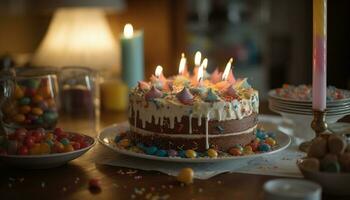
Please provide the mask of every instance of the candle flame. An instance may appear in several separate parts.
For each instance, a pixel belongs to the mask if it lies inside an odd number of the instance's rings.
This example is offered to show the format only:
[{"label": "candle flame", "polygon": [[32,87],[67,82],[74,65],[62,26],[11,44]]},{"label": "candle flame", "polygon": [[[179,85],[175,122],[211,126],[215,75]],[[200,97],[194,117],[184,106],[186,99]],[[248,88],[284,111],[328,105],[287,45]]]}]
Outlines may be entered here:
[{"label": "candle flame", "polygon": [[195,58],[194,62],[196,66],[199,66],[201,62],[201,52],[197,51],[195,54]]},{"label": "candle flame", "polygon": [[181,74],[181,76],[184,72],[186,64],[186,59],[184,53],[182,53],[181,56],[181,58],[179,66],[179,74]]},{"label": "candle flame", "polygon": [[161,75],[163,70],[162,66],[158,65],[155,70],[155,75],[158,79]]},{"label": "candle flame", "polygon": [[231,67],[233,60],[231,57],[227,64],[224,71],[222,76],[222,80],[227,80],[227,78],[228,78]]},{"label": "candle flame", "polygon": [[129,23],[127,23],[124,27],[124,34],[125,38],[129,38],[133,37],[133,26]]}]

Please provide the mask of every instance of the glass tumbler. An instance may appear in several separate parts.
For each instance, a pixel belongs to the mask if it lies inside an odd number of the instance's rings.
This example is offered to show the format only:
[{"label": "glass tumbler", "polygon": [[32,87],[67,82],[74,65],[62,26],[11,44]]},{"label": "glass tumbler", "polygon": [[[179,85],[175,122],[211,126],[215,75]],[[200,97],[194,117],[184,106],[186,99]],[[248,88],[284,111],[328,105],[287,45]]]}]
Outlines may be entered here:
[{"label": "glass tumbler", "polygon": [[62,67],[59,77],[60,81],[60,86],[61,110],[61,114],[60,123],[67,129],[71,131],[87,133],[93,135],[97,132],[99,124],[99,98],[98,81],[98,77],[97,73],[93,70],[89,68],[85,67]]}]

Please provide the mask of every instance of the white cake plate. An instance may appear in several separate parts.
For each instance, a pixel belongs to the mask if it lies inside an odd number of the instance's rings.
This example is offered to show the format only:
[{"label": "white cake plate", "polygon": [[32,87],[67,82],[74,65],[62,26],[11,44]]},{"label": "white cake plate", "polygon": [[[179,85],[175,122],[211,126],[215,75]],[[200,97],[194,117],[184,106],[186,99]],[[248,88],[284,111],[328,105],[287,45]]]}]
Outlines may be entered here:
[{"label": "white cake plate", "polygon": [[105,146],[118,153],[129,156],[146,159],[153,160],[172,162],[187,163],[209,163],[226,161],[242,159],[250,159],[265,156],[279,152],[285,149],[289,146],[291,142],[291,138],[287,135],[283,133],[278,131],[273,131],[276,135],[275,138],[278,144],[275,148],[268,152],[249,155],[239,156],[232,156],[213,158],[206,157],[194,158],[169,157],[162,157],[140,153],[135,152],[117,147],[114,141],[116,136],[129,130],[129,126],[128,122],[123,122],[125,123],[116,124],[107,127],[103,129],[100,133],[98,137],[99,142]]},{"label": "white cake plate", "polygon": [[86,147],[81,149],[70,152],[62,153],[57,153],[41,155],[0,155],[0,163],[3,164],[14,167],[18,168],[29,169],[46,169],[61,166],[72,160],[73,160],[79,157],[85,153],[90,149],[96,144],[96,142],[95,138],[85,135],[81,134],[79,134],[84,136],[88,142],[89,146]]}]

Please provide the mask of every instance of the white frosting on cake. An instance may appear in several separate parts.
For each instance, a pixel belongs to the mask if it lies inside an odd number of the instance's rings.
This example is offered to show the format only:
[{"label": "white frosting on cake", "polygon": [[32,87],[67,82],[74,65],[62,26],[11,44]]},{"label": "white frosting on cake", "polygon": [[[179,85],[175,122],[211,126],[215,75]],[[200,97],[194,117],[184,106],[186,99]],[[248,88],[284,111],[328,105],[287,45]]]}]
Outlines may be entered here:
[{"label": "white frosting on cake", "polygon": [[[137,117],[142,123],[142,128],[145,128],[147,122],[152,124],[153,117],[156,125],[166,126],[173,130],[175,122],[181,122],[183,116],[189,116],[189,133],[192,134],[192,118],[198,118],[198,126],[202,126],[202,119],[205,118],[206,142],[206,147],[209,148],[208,122],[211,120],[216,120],[221,121],[238,119],[239,120],[252,114],[253,112],[258,113],[259,102],[257,90],[251,94],[248,99],[235,99],[231,101],[220,100],[215,102],[194,101],[193,105],[187,105],[180,102],[173,98],[171,94],[168,96],[161,98],[156,98],[150,101],[145,101],[144,93],[133,88],[129,96],[129,118],[131,118],[133,111],[135,112],[134,119],[134,127],[136,127]],[[163,124],[167,122],[166,118],[168,118],[170,124]],[[142,129],[136,131],[138,132]]]}]

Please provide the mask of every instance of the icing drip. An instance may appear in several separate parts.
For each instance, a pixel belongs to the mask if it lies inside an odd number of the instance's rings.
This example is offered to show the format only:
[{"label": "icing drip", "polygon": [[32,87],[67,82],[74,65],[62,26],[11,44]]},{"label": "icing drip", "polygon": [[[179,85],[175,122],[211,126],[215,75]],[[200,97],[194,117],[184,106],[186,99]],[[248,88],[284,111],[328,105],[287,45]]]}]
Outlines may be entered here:
[{"label": "icing drip", "polygon": [[209,133],[208,128],[208,124],[210,119],[209,118],[209,113],[205,119],[206,123],[205,121],[205,133],[206,137],[205,135],[206,143],[206,149],[209,149],[209,135],[208,131]]},{"label": "icing drip", "polygon": [[134,110],[134,126],[136,126],[137,122],[137,111]]},{"label": "icing drip", "polygon": [[190,114],[189,117],[189,134],[192,134],[192,114]]}]

